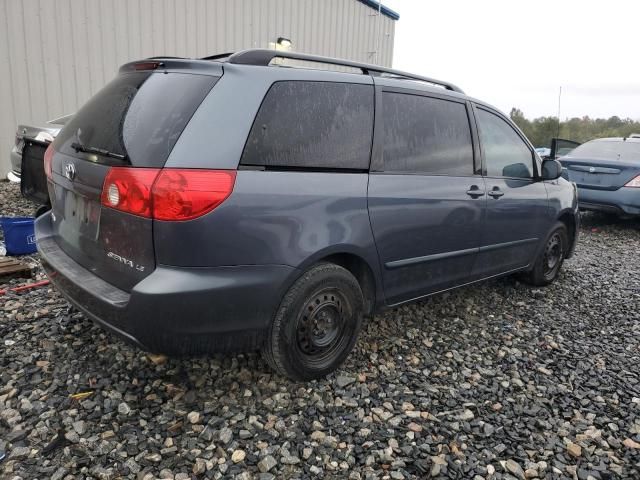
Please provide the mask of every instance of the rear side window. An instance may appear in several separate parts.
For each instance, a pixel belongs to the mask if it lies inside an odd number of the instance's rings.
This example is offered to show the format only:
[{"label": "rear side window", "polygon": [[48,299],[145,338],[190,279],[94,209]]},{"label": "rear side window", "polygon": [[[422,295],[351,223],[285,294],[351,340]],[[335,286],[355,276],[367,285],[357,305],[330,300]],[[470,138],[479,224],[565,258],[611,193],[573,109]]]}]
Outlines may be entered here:
[{"label": "rear side window", "polygon": [[523,140],[507,122],[498,116],[478,108],[478,126],[480,141],[484,154],[488,176],[520,178],[533,178],[533,157],[532,152]]},{"label": "rear side window", "polygon": [[[82,158],[88,158],[99,163],[114,164],[122,163],[145,167],[162,167],[181,133],[197,108],[219,78],[214,76],[177,73],[134,72],[119,75],[86,103],[61,131],[56,140],[56,149],[64,153]],[[71,148],[74,143],[87,147],[98,148],[128,158],[124,161],[101,155],[88,155]]]},{"label": "rear side window", "polygon": [[473,175],[473,151],[469,121],[466,108],[463,104],[436,98],[407,94],[383,92],[384,149],[384,171],[417,172],[433,174],[466,175]]},{"label": "rear side window", "polygon": [[270,167],[299,168],[353,169],[368,170],[372,138],[374,94],[373,85],[303,81],[284,81],[274,83],[265,97],[255,119],[242,156],[241,164]]}]

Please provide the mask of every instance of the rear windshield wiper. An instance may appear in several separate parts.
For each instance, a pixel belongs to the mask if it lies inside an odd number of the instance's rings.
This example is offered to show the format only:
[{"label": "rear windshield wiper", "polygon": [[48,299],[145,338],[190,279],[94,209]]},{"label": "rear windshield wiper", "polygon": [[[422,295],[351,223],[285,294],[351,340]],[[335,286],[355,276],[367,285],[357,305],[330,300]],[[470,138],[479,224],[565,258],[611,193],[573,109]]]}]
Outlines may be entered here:
[{"label": "rear windshield wiper", "polygon": [[71,146],[76,152],[81,152],[98,154],[107,157],[113,158],[124,161],[128,158],[126,155],[114,153],[107,150],[95,147],[87,146],[77,143],[72,143]]}]

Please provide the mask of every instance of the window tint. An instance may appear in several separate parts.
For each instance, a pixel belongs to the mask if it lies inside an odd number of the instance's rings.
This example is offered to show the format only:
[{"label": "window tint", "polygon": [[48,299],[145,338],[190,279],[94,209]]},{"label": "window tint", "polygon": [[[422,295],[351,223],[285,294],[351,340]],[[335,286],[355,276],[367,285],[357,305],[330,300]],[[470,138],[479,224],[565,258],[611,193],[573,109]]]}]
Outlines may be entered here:
[{"label": "window tint", "polygon": [[241,163],[247,165],[290,167],[368,169],[373,129],[373,85],[322,82],[284,81],[275,83],[268,92],[257,114],[244,150]]},{"label": "window tint", "polygon": [[[60,152],[81,157],[85,154],[75,152],[71,145],[77,142],[89,147],[100,148],[119,155],[126,155],[132,166],[153,167],[162,167],[180,135],[196,110],[218,79],[214,76],[176,73],[153,73],[145,71],[119,75],[87,102],[64,127],[56,139],[56,147]],[[97,162],[113,164],[122,162],[109,157],[97,156]]]},{"label": "window tint", "polygon": [[478,108],[478,126],[482,148],[484,153],[488,176],[499,176],[521,178],[533,178],[533,159],[531,150],[510,125],[498,116]]},{"label": "window tint", "polygon": [[469,123],[465,106],[459,103],[440,99],[414,95],[384,92],[383,97],[384,137],[384,171],[401,171],[456,175],[473,175],[473,150]]}]

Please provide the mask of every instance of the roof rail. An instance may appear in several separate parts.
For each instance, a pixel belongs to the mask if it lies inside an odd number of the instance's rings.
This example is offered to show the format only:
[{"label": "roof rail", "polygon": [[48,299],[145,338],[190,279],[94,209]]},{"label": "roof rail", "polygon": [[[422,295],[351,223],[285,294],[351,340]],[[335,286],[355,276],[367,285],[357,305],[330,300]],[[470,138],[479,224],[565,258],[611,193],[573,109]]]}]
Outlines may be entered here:
[{"label": "roof rail", "polygon": [[[364,74],[371,75],[387,74],[400,79],[407,79],[421,81],[444,87],[445,89],[463,94],[465,93],[458,87],[451,83],[417,75],[376,65],[361,63],[348,60],[293,52],[262,49],[249,49],[232,54],[228,60],[229,63],[238,64],[268,66],[274,58],[284,58],[335,65],[345,66],[360,69]],[[206,57],[210,59],[214,57]]]}]

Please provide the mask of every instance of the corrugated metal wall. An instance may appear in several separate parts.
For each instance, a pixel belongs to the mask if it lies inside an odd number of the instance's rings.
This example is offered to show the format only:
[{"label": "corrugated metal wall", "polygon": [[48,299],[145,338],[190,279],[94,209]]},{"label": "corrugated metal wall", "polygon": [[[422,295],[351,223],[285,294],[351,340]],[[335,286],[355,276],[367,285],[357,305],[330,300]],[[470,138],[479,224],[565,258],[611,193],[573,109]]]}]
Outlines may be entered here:
[{"label": "corrugated metal wall", "polygon": [[160,55],[197,57],[255,47],[266,48],[280,36],[291,39],[295,51],[339,57],[391,66],[395,21],[356,0],[0,0],[0,161],[0,173],[4,179],[9,167],[9,153],[18,123],[40,125],[49,119],[73,112],[115,75],[118,66],[131,60]]}]

